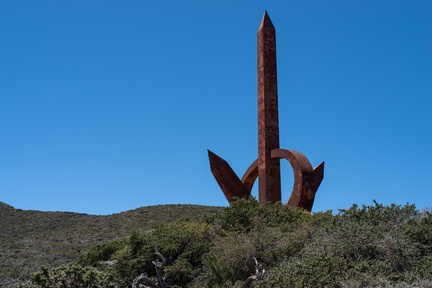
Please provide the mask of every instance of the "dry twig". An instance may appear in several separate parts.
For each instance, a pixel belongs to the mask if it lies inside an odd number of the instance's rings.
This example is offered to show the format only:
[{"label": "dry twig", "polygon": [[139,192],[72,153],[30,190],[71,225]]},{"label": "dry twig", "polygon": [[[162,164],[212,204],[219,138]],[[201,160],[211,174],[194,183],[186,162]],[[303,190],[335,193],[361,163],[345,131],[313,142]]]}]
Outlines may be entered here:
[{"label": "dry twig", "polygon": [[248,277],[245,281],[241,288],[249,288],[253,282],[262,280],[264,276],[265,272],[265,271],[264,267],[260,264],[258,262],[256,258],[254,257],[253,256],[255,263],[255,275]]},{"label": "dry twig", "polygon": [[140,276],[134,279],[132,286],[132,288],[142,288],[146,287],[155,288],[166,288],[166,284],[162,276],[164,267],[165,267],[166,260],[160,252],[155,248],[155,253],[154,253],[157,257],[157,259],[153,261],[152,262],[155,267],[156,273],[157,281],[152,280],[145,276]]}]

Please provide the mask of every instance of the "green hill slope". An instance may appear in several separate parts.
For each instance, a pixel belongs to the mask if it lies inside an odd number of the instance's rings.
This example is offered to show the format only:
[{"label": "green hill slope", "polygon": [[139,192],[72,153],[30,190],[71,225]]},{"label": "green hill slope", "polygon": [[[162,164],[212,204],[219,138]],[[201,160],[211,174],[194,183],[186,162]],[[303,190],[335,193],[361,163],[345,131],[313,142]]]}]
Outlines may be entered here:
[{"label": "green hill slope", "polygon": [[144,207],[116,214],[101,216],[67,212],[46,212],[16,209],[0,201],[0,278],[26,278],[33,272],[38,270],[40,266],[53,267],[75,261],[79,255],[95,244],[126,237],[132,232],[148,233],[158,224],[171,222],[180,218],[196,219],[222,209],[218,207],[191,205],[161,205]]},{"label": "green hill slope", "polygon": [[[108,216],[98,216],[70,213],[22,211],[3,204],[1,222],[9,228],[2,227],[2,256],[0,264],[6,276],[0,282],[0,287],[18,287],[19,282],[26,288],[111,288],[130,287],[137,276],[144,275],[140,279],[154,283],[155,276],[164,274],[159,283],[165,282],[170,288],[235,288],[246,287],[299,288],[392,287],[397,288],[432,287],[432,213],[428,210],[419,211],[412,205],[395,205],[385,206],[376,202],[370,206],[354,205],[346,210],[320,212],[311,214],[303,210],[286,206],[280,203],[261,205],[254,199],[240,199],[225,208],[173,205],[147,207]],[[19,277],[37,270],[31,282],[19,281]],[[155,263],[155,249],[163,255],[161,262]],[[35,269],[43,262],[48,263],[53,269]],[[18,267],[26,267],[27,271],[20,271]],[[58,265],[73,261],[72,265]],[[109,260],[110,265],[99,265]],[[156,274],[155,266],[162,267]]]}]

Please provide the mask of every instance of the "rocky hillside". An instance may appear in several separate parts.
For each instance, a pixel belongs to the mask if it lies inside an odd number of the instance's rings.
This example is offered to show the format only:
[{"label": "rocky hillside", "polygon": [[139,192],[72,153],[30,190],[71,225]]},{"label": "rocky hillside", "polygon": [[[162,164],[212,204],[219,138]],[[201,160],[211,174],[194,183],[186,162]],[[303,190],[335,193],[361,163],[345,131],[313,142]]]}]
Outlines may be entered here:
[{"label": "rocky hillside", "polygon": [[90,247],[96,244],[125,237],[135,230],[141,233],[149,233],[157,224],[170,222],[182,218],[194,219],[220,211],[220,207],[189,205],[162,205],[143,207],[121,213],[103,216],[66,212],[46,212],[16,209],[8,204],[0,202],[0,278],[27,278],[29,274],[37,270],[42,266],[53,267],[75,261],[79,254],[86,251]]}]

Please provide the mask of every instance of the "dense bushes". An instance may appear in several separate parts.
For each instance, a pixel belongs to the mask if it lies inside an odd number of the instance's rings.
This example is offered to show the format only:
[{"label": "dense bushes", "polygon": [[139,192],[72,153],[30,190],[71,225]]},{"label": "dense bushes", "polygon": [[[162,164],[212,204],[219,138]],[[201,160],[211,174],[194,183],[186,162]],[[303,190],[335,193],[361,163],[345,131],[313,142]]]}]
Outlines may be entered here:
[{"label": "dense bushes", "polygon": [[33,274],[32,281],[37,287],[44,288],[69,288],[76,287],[85,288],[100,287],[113,288],[118,286],[111,274],[100,271],[92,267],[86,266],[84,267],[76,265],[72,265],[70,266],[62,266],[49,270],[43,266],[40,272]]},{"label": "dense bushes", "polygon": [[393,204],[389,206],[384,206],[375,202],[373,206],[364,206],[360,209],[356,204],[347,210],[340,210],[339,214],[333,217],[323,226],[315,228],[313,237],[307,241],[304,248],[298,254],[288,258],[269,271],[267,279],[256,286],[261,287],[393,287],[397,286],[404,287],[419,285],[414,287],[432,287],[432,266],[428,264],[432,255],[430,234],[426,230],[431,231],[431,215],[427,213],[419,213],[413,205],[399,206]]},{"label": "dense bushes", "polygon": [[258,230],[269,227],[284,227],[288,229],[293,228],[304,220],[310,217],[310,214],[300,209],[289,207],[280,203],[272,204],[268,203],[263,205],[259,204],[255,199],[245,200],[241,199],[234,202],[221,213],[218,213],[208,217],[204,217],[205,222],[215,225],[219,225],[224,229],[230,231],[242,232],[246,233],[254,230]]},{"label": "dense bushes", "polygon": [[[420,212],[412,205],[400,206],[396,205],[384,206],[375,202],[373,206],[353,206],[334,215],[329,211],[312,215],[300,209],[290,208],[279,203],[274,205],[259,205],[255,199],[235,201],[221,213],[208,216],[198,221],[180,221],[158,227],[150,234],[131,233],[128,238],[95,246],[81,256],[78,265],[39,272],[33,276],[33,287],[131,287],[132,280],[142,273],[150,277],[156,276],[153,264],[155,248],[167,258],[164,276],[171,287],[188,287],[192,288],[213,287],[240,287],[246,278],[255,273],[254,257],[266,268],[266,274],[262,281],[255,283],[255,287],[432,287],[432,216],[427,212]],[[98,268],[98,263],[109,260],[117,260],[113,266]],[[85,280],[81,286],[71,286],[67,283]],[[66,272],[67,268],[77,272]],[[86,286],[89,282],[93,281],[92,285]]]}]

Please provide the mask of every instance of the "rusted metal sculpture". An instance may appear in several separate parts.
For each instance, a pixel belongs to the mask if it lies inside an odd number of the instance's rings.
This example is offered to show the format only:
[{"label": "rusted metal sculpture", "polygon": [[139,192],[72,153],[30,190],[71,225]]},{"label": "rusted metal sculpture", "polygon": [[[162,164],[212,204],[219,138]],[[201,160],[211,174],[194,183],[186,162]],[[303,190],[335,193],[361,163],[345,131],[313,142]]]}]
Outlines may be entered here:
[{"label": "rusted metal sculpture", "polygon": [[311,212],[316,192],[323,178],[324,168],[324,162],[313,169],[307,158],[299,152],[279,148],[278,98],[277,88],[276,45],[275,29],[266,11],[257,32],[258,52],[258,158],[247,170],[241,180],[237,176],[227,162],[212,152],[208,150],[211,170],[215,178],[229,202],[236,198],[250,197],[252,187],[257,177],[259,182],[258,191],[258,196],[260,203],[270,202],[274,203],[281,200],[280,159],[287,159],[292,166],[294,173],[294,185],[292,193],[286,204],[293,207],[300,207]]}]

